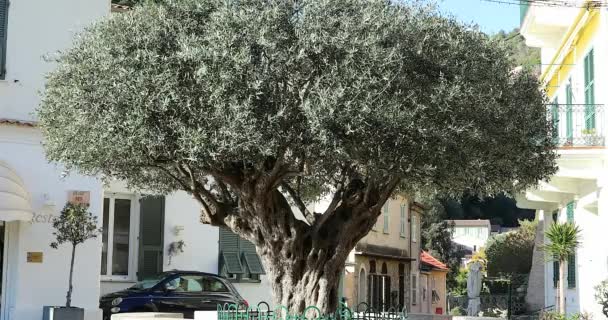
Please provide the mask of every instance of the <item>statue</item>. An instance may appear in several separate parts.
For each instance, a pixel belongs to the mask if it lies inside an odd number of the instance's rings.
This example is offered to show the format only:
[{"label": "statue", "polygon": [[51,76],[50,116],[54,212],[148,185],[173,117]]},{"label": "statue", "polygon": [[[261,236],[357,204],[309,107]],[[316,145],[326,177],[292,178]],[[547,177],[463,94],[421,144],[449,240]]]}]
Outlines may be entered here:
[{"label": "statue", "polygon": [[467,316],[478,316],[480,309],[480,294],[482,283],[482,268],[479,262],[476,261],[470,264],[469,269],[467,281],[467,289],[468,299]]}]

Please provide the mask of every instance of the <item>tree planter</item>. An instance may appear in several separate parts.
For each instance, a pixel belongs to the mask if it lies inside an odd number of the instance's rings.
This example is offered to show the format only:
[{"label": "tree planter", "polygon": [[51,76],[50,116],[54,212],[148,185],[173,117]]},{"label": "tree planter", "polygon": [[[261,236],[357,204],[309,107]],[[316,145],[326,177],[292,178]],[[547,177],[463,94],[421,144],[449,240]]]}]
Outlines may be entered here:
[{"label": "tree planter", "polygon": [[43,309],[43,320],[84,320],[84,309],[75,307],[64,307],[48,306],[44,306]]}]

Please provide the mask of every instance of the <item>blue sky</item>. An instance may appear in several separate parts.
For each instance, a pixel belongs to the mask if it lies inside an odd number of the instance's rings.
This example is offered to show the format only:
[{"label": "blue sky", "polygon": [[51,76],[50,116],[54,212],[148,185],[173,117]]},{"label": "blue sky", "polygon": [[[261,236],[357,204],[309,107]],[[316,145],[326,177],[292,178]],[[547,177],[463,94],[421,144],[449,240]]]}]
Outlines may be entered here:
[{"label": "blue sky", "polygon": [[519,26],[519,6],[515,5],[478,0],[436,0],[442,13],[449,13],[453,15],[458,19],[464,22],[472,22],[478,24],[483,32],[490,33],[494,33],[500,30],[510,31]]}]

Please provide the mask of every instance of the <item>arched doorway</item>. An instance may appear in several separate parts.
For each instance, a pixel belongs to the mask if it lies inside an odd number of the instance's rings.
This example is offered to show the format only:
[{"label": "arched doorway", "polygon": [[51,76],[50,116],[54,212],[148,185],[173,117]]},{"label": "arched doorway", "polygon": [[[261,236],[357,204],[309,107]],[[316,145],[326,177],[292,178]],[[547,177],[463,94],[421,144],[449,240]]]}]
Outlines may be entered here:
[{"label": "arched doorway", "polygon": [[359,273],[358,286],[358,304],[366,302],[367,290],[367,276],[364,268],[361,268]]}]

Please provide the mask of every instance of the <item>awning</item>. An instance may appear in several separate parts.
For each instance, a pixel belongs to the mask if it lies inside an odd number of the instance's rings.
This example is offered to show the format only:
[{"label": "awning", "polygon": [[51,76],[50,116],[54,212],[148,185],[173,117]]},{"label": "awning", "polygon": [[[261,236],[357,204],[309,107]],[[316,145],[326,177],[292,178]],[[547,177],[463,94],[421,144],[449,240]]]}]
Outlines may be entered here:
[{"label": "awning", "polygon": [[33,214],[30,198],[30,196],[25,187],[23,182],[19,177],[14,170],[11,169],[7,163],[0,160],[0,221],[14,221],[18,220],[27,221],[31,221]]}]

